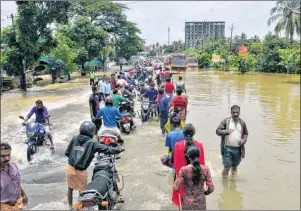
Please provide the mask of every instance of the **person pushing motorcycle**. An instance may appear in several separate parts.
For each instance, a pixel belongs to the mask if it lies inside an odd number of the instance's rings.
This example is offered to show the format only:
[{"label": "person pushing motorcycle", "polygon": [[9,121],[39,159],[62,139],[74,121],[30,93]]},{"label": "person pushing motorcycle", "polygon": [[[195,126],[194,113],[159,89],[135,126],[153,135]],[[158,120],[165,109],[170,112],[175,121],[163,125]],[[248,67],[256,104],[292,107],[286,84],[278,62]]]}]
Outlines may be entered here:
[{"label": "person pushing motorcycle", "polygon": [[72,208],[73,190],[83,191],[87,184],[87,178],[88,174],[87,169],[90,165],[96,153],[113,154],[117,154],[125,150],[119,145],[115,147],[108,146],[92,139],[96,131],[96,127],[94,123],[90,121],[86,121],[81,124],[80,129],[80,134],[73,137],[66,150],[65,154],[68,158],[68,164],[66,169],[67,183],[68,187],[68,191],[67,195],[70,208]]},{"label": "person pushing motorcycle", "polygon": [[[42,101],[41,100],[37,100],[36,102],[36,106],[35,106],[31,109],[29,113],[24,120],[26,124],[33,114],[35,114],[36,118],[35,122],[42,124],[45,132],[45,134],[48,138],[51,144],[51,145],[50,149],[54,149],[53,139],[51,133],[49,125],[50,125],[49,121],[49,117],[47,108],[44,106]],[[46,122],[47,119],[47,124]]]}]

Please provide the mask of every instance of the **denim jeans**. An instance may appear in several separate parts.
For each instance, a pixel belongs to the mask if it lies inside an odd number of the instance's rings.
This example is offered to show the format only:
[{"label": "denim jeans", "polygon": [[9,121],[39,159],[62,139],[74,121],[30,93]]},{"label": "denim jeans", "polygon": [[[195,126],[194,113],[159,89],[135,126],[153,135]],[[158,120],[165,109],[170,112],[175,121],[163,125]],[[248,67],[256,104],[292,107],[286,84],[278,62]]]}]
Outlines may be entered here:
[{"label": "denim jeans", "polygon": [[168,120],[168,114],[160,113],[160,127],[162,131],[162,133],[165,133],[165,128],[164,127],[166,124]]}]

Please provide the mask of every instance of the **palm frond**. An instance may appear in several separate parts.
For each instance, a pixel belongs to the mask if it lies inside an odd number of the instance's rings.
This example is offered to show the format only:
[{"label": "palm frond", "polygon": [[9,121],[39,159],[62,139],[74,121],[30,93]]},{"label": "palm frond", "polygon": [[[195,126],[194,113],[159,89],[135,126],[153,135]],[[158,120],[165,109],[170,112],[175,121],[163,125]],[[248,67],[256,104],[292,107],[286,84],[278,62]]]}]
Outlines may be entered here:
[{"label": "palm frond", "polygon": [[282,14],[277,14],[269,18],[268,22],[268,26],[269,26],[276,20],[282,17]]}]

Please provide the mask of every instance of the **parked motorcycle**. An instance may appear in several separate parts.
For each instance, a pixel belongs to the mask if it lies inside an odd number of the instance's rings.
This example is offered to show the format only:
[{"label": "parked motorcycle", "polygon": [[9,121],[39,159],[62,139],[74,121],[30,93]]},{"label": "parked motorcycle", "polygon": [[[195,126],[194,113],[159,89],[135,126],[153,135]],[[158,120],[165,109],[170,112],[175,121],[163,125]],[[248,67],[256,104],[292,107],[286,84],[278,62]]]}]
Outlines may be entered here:
[{"label": "parked motorcycle", "polygon": [[[39,147],[48,145],[47,144],[47,140],[48,140],[45,134],[44,128],[42,124],[34,122],[27,123],[23,122],[22,125],[26,127],[26,131],[27,139],[25,140],[25,144],[27,144],[27,159],[29,163],[32,159],[34,154],[38,152]],[[25,119],[23,116],[19,116],[19,118],[25,121]],[[46,117],[49,118],[50,116]]]},{"label": "parked motorcycle", "polygon": [[[78,201],[75,207],[76,210],[111,210],[115,209],[118,203],[125,203],[120,197],[121,197],[120,191],[124,188],[124,182],[123,175],[119,174],[115,166],[115,155],[109,155],[99,154],[95,167],[93,171],[92,181],[86,186],[85,190],[80,193]],[[117,183],[121,183],[122,185],[120,188]],[[107,145],[111,145],[111,143]]]}]

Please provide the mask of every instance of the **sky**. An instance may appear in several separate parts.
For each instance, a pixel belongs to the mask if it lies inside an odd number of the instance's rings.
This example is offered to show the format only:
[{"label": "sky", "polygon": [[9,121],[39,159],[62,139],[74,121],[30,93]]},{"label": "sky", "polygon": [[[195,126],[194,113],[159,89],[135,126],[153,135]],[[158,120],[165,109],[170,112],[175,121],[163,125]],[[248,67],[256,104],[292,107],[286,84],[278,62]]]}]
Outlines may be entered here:
[{"label": "sky", "polygon": [[[233,24],[234,25],[233,36],[240,35],[243,31],[249,37],[256,35],[262,38],[270,31],[273,31],[274,25],[270,26],[267,26],[267,21],[270,16],[270,9],[275,5],[276,1],[122,1],[131,9],[125,13],[130,21],[137,23],[142,32],[141,37],[146,40],[146,45],[154,44],[158,42],[162,45],[168,43],[168,27],[170,27],[170,42],[180,39],[184,41],[184,31],[185,21],[225,21],[225,36],[230,37],[231,30],[229,28]],[[6,18],[8,15],[16,13],[16,5],[14,1],[1,1],[1,28],[11,24],[11,19]]]}]

